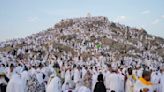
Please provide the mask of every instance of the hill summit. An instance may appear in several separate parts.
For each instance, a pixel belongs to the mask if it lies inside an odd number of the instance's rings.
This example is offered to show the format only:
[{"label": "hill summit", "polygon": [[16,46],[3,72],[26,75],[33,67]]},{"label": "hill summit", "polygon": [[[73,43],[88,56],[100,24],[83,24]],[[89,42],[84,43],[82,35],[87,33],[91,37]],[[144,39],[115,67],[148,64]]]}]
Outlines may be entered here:
[{"label": "hill summit", "polygon": [[46,30],[21,39],[15,39],[3,42],[0,43],[0,52],[3,53],[10,53],[16,56],[11,59],[17,60],[23,58],[27,60],[35,59],[42,60],[51,60],[57,57],[64,58],[63,56],[67,54],[67,55],[71,57],[65,57],[72,61],[73,57],[78,57],[85,61],[89,60],[89,59],[95,57],[93,58],[105,57],[105,61],[109,62],[122,60],[126,61],[127,58],[131,58],[131,60],[142,61],[154,61],[163,62],[164,56],[164,39],[159,37],[154,36],[147,34],[146,30],[142,29],[139,29],[127,26],[109,21],[107,17],[99,16],[95,16],[97,17],[85,17],[69,19],[64,19],[57,23],[52,27]]}]

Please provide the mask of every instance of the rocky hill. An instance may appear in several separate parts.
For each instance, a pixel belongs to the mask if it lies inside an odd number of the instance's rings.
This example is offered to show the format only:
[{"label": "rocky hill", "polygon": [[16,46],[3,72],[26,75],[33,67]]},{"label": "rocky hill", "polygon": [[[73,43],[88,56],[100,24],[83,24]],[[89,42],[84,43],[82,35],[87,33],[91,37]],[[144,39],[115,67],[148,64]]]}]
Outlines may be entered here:
[{"label": "rocky hill", "polygon": [[[51,56],[59,57],[65,54],[68,54],[74,57],[75,56],[81,56],[84,60],[89,58],[87,57],[97,57],[102,56],[107,57],[108,61],[111,61],[120,60],[126,57],[130,57],[135,60],[139,59],[144,60],[151,60],[156,61],[163,62],[164,56],[164,39],[159,37],[154,36],[147,34],[147,33],[144,29],[140,29],[134,28],[120,24],[109,21],[107,17],[99,16],[95,17],[87,17],[68,19],[61,20],[60,22],[56,24],[52,27],[39,33],[35,34],[32,35],[25,38],[17,39],[12,40],[3,42],[0,43],[0,52],[3,53],[5,52],[8,53],[20,52],[23,53],[23,57],[27,59],[32,58],[47,58],[47,60],[51,59],[53,57]],[[28,54],[32,52],[32,55]],[[20,50],[21,48],[22,52],[18,50]],[[17,57],[14,58],[17,59]]]}]

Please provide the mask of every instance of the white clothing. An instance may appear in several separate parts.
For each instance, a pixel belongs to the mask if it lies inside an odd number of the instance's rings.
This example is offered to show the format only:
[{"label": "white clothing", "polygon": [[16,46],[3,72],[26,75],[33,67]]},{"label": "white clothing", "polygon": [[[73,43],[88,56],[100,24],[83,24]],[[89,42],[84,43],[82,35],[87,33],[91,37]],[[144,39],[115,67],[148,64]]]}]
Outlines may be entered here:
[{"label": "white clothing", "polygon": [[83,86],[79,88],[78,92],[90,92],[92,91],[88,88],[84,86]]},{"label": "white clothing", "polygon": [[106,81],[108,82],[107,85],[108,83],[107,88],[111,90],[109,91],[113,90],[117,92],[122,92],[121,87],[119,86],[121,82],[120,80],[120,76],[119,75],[115,73],[111,73],[108,77]]},{"label": "white clothing", "polygon": [[76,70],[75,68],[73,76],[74,78],[74,82],[77,83],[80,79],[80,72],[77,68]]},{"label": "white clothing", "polygon": [[8,84],[6,90],[6,92],[26,92],[24,90],[23,81],[21,79],[19,75],[15,74],[14,74]]},{"label": "white clothing", "polygon": [[62,90],[61,81],[59,77],[55,76],[50,82],[48,86],[47,87],[46,92],[55,92],[53,91],[58,92],[62,92]]},{"label": "white clothing", "polygon": [[150,90],[147,92],[153,92],[153,90],[154,90],[152,85],[150,85],[148,86],[141,83],[140,80],[137,80],[135,84],[134,85],[134,91],[132,92],[140,92],[140,90],[144,90],[142,89],[146,88]]}]

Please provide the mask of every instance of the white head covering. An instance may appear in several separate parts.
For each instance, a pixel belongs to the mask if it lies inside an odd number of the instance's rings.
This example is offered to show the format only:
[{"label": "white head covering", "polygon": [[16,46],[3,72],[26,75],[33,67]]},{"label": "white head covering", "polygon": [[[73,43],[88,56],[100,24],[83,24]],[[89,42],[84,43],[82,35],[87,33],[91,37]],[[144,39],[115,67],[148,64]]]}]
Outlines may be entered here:
[{"label": "white head covering", "polygon": [[19,67],[16,67],[13,72],[15,74],[21,74],[22,71],[21,70]]},{"label": "white head covering", "polygon": [[117,70],[118,66],[117,68],[117,64],[113,62],[112,65],[111,65],[113,70]]}]

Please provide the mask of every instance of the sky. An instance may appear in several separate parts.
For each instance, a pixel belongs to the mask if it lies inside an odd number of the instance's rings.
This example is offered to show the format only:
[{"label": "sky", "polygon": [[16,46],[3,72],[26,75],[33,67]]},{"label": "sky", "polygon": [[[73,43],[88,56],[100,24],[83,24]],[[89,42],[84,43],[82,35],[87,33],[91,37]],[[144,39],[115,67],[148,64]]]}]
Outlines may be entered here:
[{"label": "sky", "polygon": [[89,13],[93,16],[104,16],[108,17],[109,20],[133,27],[142,28],[144,28],[149,34],[162,37],[164,38],[164,0],[0,0],[0,41],[3,41],[15,38],[20,38],[28,36],[32,34],[37,33],[50,27],[51,27],[56,23],[62,19],[80,17],[84,17]]}]

